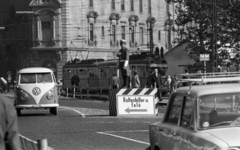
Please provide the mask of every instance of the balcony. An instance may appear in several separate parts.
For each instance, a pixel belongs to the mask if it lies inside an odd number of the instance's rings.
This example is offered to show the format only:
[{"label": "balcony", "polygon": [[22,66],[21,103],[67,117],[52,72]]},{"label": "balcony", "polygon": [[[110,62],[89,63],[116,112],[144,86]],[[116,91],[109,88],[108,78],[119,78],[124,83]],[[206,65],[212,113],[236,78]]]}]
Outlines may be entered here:
[{"label": "balcony", "polygon": [[118,47],[119,46],[119,42],[117,41],[113,42],[115,41],[111,40],[110,45],[112,47]]},{"label": "balcony", "polygon": [[42,48],[49,47],[59,47],[60,46],[59,42],[60,44],[61,40],[51,39],[53,40],[42,40],[36,39],[33,43],[33,47],[44,47]]}]

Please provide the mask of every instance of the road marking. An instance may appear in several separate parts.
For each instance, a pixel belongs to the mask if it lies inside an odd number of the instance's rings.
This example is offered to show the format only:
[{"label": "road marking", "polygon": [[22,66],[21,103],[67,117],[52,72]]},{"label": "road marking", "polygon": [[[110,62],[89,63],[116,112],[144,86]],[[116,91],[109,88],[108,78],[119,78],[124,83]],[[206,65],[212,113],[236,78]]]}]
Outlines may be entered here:
[{"label": "road marking", "polygon": [[119,132],[145,132],[149,130],[131,130],[129,131],[112,131],[98,132],[96,133],[106,135],[122,139],[125,139],[126,140],[135,142],[147,145],[151,145],[149,143],[133,139],[117,135],[113,134],[110,133]]},{"label": "road marking", "polygon": [[84,113],[80,112],[80,111],[70,107],[67,107],[59,106],[59,108],[68,109],[73,111],[81,115],[83,119],[84,118],[86,117]]}]

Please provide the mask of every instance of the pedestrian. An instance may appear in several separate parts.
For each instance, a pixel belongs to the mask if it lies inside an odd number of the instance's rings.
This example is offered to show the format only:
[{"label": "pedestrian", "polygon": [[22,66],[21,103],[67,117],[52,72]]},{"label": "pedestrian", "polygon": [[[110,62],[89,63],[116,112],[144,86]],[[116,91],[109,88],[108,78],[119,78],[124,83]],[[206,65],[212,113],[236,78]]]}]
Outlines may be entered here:
[{"label": "pedestrian", "polygon": [[172,90],[171,83],[172,85],[172,79],[170,75],[166,75],[166,79],[164,83],[165,84],[167,85],[167,88]]},{"label": "pedestrian", "polygon": [[159,74],[159,69],[157,68],[155,68],[153,73],[152,76],[152,87],[159,89],[158,90],[157,94],[159,98],[160,102],[162,100],[162,96],[161,91],[163,82],[162,81],[162,77],[160,73]]},{"label": "pedestrian", "polygon": [[2,95],[0,95],[0,114],[1,118],[0,127],[0,150],[22,150],[18,133],[18,127],[16,110],[15,110],[13,102],[7,99]]},{"label": "pedestrian", "polygon": [[152,85],[152,78],[153,70],[151,69],[147,78],[146,86],[144,87],[149,88],[153,88]]},{"label": "pedestrian", "polygon": [[134,69],[134,76],[132,78],[132,87],[135,88],[139,88],[140,86],[140,81],[139,76],[136,69],[135,71]]},{"label": "pedestrian", "polygon": [[129,56],[130,52],[129,51],[126,47],[126,40],[120,40],[120,44],[121,48],[118,53],[117,56],[118,58],[119,56],[119,64],[118,68],[120,69],[122,75],[123,81],[123,88],[131,88],[129,87],[130,83],[129,85],[130,80],[129,82],[130,73],[129,60]]},{"label": "pedestrian", "polygon": [[77,86],[79,85],[80,80],[78,76],[76,75],[78,74],[73,74],[75,75],[71,78],[71,82],[72,86],[76,87]]},{"label": "pedestrian", "polygon": [[0,83],[1,82],[2,91],[6,94],[7,92],[7,82],[2,76],[1,79]]},{"label": "pedestrian", "polygon": [[120,80],[118,76],[114,73],[113,74],[111,82],[111,86],[113,86],[110,88],[114,89],[118,89],[120,86]]}]

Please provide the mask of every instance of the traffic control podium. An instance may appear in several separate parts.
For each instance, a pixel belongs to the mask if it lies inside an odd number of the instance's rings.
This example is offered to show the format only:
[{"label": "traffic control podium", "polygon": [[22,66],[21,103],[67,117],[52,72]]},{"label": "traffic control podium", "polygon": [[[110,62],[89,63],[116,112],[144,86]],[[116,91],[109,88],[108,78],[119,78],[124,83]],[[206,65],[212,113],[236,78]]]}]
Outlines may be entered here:
[{"label": "traffic control podium", "polygon": [[130,89],[124,88],[123,89],[115,90],[110,90],[109,97],[109,112],[110,116],[156,116],[158,113],[157,104],[159,100],[157,96],[157,89],[153,88],[134,88]]}]

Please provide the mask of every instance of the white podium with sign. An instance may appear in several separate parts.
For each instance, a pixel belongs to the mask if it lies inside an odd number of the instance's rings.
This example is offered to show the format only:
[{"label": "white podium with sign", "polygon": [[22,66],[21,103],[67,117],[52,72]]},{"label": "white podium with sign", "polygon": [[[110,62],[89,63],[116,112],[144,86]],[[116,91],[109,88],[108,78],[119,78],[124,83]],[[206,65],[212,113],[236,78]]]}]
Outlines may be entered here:
[{"label": "white podium with sign", "polygon": [[157,93],[157,89],[141,88],[143,89],[132,88],[134,89],[120,89],[116,96],[116,100],[117,116],[126,115],[139,115],[137,116],[144,115],[152,115],[156,116],[158,114],[158,110],[156,105],[158,102]]}]

